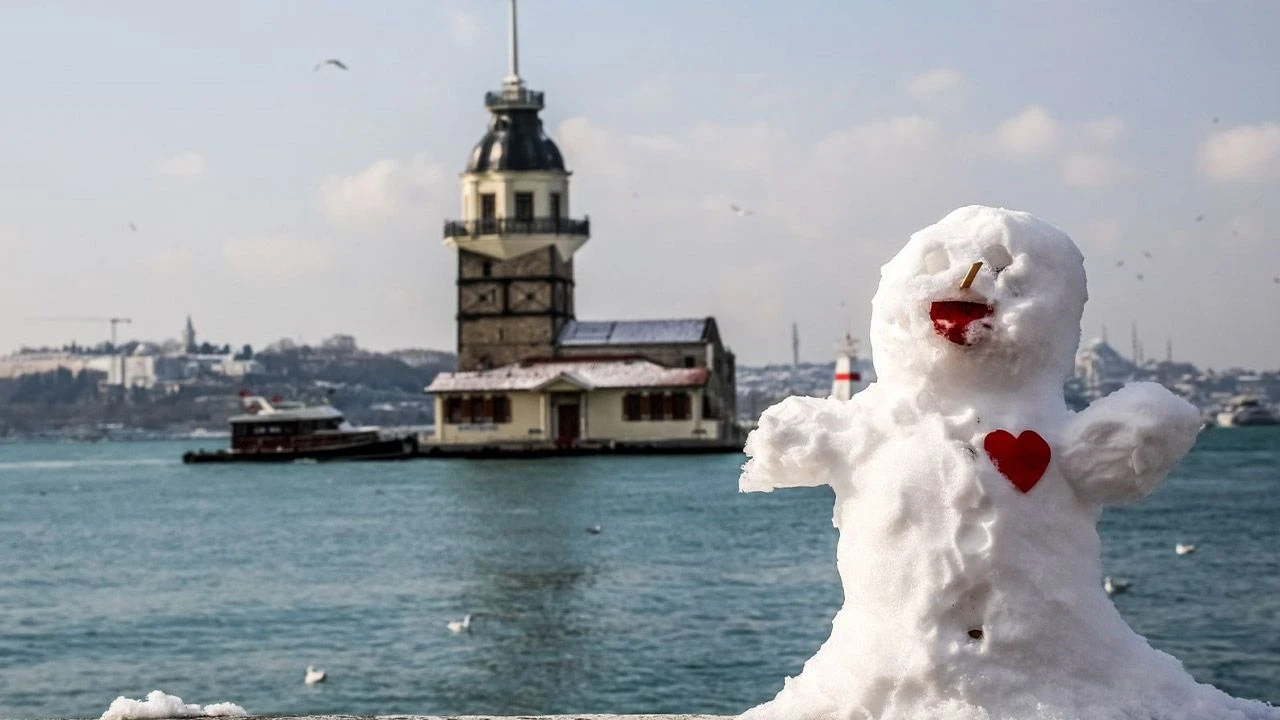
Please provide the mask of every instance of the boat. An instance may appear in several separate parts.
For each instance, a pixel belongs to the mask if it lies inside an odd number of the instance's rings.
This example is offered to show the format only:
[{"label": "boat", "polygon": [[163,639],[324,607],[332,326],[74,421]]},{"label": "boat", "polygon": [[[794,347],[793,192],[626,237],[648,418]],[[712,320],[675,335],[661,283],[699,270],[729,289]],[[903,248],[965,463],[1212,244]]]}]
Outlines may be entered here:
[{"label": "boat", "polygon": [[384,437],[379,428],[359,428],[350,424],[339,410],[329,405],[307,405],[303,403],[245,395],[242,399],[245,410],[244,414],[231,417],[230,449],[214,451],[199,450],[183,453],[183,463],[320,461],[339,460],[390,460],[407,459],[419,455],[416,436]]},{"label": "boat", "polygon": [[1230,427],[1272,425],[1280,424],[1280,419],[1266,406],[1253,396],[1243,395],[1230,399],[1216,415],[1217,424],[1222,427]]}]

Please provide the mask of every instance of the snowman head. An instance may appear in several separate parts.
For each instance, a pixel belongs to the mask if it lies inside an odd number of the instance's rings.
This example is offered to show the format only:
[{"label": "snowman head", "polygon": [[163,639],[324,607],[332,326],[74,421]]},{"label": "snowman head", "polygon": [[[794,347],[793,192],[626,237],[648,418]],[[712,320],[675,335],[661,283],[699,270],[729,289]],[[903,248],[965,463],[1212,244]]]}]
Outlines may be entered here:
[{"label": "snowman head", "polygon": [[[1068,235],[1027,213],[980,206],[967,206],[954,211],[939,222],[912,235],[905,247],[882,268],[880,285],[873,302],[871,337],[875,369],[881,382],[932,385],[979,391],[1028,389],[1033,386],[1058,390],[1070,374],[1080,334],[1080,321],[1087,294],[1082,255]],[[961,287],[979,261],[968,287]]]}]

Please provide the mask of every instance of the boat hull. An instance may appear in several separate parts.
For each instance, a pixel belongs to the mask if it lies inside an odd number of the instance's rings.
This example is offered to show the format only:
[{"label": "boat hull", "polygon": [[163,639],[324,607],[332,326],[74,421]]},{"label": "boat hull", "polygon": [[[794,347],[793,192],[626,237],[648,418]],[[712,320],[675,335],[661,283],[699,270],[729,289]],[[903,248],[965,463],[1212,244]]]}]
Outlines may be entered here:
[{"label": "boat hull", "polygon": [[324,448],[311,448],[303,450],[293,450],[242,452],[222,450],[214,451],[199,450],[183,453],[182,462],[189,464],[250,462],[255,463],[283,463],[303,460],[320,462],[338,461],[402,460],[417,457],[419,453],[418,444],[415,438],[408,437]]}]

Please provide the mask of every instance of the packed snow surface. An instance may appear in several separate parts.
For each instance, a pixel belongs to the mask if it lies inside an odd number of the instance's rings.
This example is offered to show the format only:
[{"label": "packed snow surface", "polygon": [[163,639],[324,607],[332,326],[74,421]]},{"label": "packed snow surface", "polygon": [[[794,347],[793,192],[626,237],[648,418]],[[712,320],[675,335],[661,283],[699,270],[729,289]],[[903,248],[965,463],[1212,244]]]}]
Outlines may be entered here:
[{"label": "packed snow surface", "polygon": [[207,705],[187,704],[179,697],[167,694],[159,690],[153,690],[147,695],[145,700],[135,700],[121,696],[116,698],[99,720],[140,720],[174,718],[213,717],[243,717],[247,715],[246,711],[238,705],[228,702]]},{"label": "packed snow surface", "polygon": [[[1074,414],[1065,405],[1061,387],[1071,371],[1087,294],[1082,255],[1067,235],[1026,213],[971,205],[918,232],[884,268],[872,312],[871,342],[878,381],[848,401],[793,397],[767,410],[747,441],[741,490],[767,492],[780,487],[830,485],[835,493],[834,523],[840,533],[836,557],[845,597],[828,640],[774,699],[745,713],[740,720],[1229,720],[1280,719],[1280,710],[1259,702],[1237,699],[1192,679],[1175,658],[1152,647],[1126,625],[1102,589],[1097,522],[1102,505],[1135,502],[1150,493],[1193,444],[1202,422],[1195,408],[1154,383],[1134,383]],[[960,285],[976,261],[984,263],[969,288]]]}]

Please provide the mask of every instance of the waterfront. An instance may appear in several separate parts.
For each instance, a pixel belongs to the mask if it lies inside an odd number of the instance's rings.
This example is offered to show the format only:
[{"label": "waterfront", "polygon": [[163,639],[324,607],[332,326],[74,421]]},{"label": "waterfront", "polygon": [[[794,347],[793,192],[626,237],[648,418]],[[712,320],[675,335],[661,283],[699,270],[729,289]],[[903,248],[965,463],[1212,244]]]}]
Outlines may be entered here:
[{"label": "waterfront", "polygon": [[[178,458],[191,443],[0,444],[0,717],[96,717],[115,697],[162,689],[192,702],[234,701],[253,713],[354,713],[736,712],[771,696],[827,636],[839,600],[829,491],[818,489],[743,496],[735,492],[739,455],[692,457],[595,457],[524,461],[444,461],[374,464],[187,467]],[[1233,694],[1280,702],[1280,431],[1264,428],[1209,431],[1155,497],[1103,515],[1104,570],[1134,583],[1116,604],[1138,632],[1181,659],[1195,676]],[[329,683],[305,687],[301,678],[307,663],[329,670]],[[445,622],[479,612],[470,635],[451,635]],[[1174,555],[1176,541],[1198,544],[1194,555]]]}]

